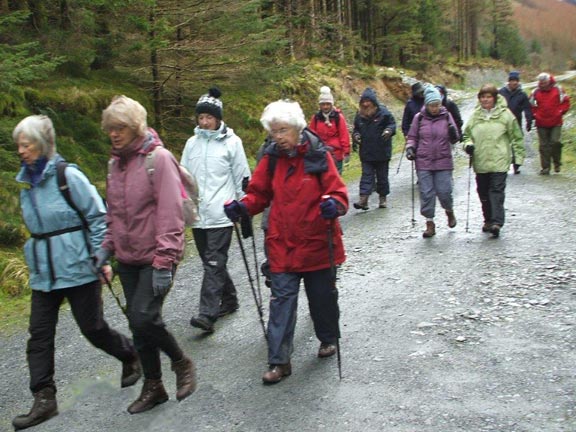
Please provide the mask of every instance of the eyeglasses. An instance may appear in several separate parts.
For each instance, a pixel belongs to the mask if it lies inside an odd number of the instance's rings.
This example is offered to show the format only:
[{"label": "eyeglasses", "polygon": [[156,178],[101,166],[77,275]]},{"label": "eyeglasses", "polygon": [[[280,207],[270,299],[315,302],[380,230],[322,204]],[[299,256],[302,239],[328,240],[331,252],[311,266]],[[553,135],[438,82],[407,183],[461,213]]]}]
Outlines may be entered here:
[{"label": "eyeglasses", "polygon": [[285,136],[290,132],[290,128],[281,128],[277,130],[270,130],[270,135],[278,137]]}]

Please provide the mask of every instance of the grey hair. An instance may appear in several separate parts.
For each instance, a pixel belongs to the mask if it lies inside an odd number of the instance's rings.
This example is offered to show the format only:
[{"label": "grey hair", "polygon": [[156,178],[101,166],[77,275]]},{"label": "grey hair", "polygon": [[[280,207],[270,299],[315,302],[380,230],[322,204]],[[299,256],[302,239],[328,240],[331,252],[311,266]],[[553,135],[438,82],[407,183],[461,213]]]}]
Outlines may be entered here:
[{"label": "grey hair", "polygon": [[543,72],[539,74],[537,78],[538,81],[549,81],[550,79],[550,74],[545,72]]},{"label": "grey hair", "polygon": [[298,102],[287,100],[278,100],[267,105],[263,112],[260,121],[267,132],[270,132],[271,124],[274,123],[285,123],[297,128],[300,133],[307,125],[307,123],[303,112]]},{"label": "grey hair", "polygon": [[140,103],[130,98],[123,95],[115,96],[110,104],[102,113],[102,117],[101,126],[104,131],[108,131],[109,128],[122,124],[127,126],[134,130],[138,136],[145,136],[147,129],[147,111]]},{"label": "grey hair", "polygon": [[30,141],[36,145],[40,151],[41,156],[47,157],[49,159],[56,153],[56,136],[52,120],[47,115],[31,115],[20,121],[14,129],[12,136],[16,144],[21,135],[25,136]]}]

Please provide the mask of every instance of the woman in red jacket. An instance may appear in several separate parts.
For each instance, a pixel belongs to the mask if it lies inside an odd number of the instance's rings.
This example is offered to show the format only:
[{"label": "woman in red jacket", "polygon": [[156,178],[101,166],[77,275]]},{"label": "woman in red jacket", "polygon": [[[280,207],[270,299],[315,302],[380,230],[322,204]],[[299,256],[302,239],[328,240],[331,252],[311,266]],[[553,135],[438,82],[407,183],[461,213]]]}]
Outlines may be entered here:
[{"label": "woman in red jacket", "polygon": [[257,167],[241,201],[233,201],[225,205],[225,212],[231,220],[237,221],[242,217],[259,213],[272,203],[266,240],[272,281],[268,331],[268,355],[269,369],[262,377],[264,384],[275,384],[291,374],[290,356],[293,350],[293,340],[296,321],[297,302],[300,282],[303,278],[316,335],[321,342],[318,357],[328,357],[336,354],[336,343],[339,336],[338,325],[339,316],[335,283],[335,266],[344,262],[345,258],[341,229],[337,217],[346,213],[348,206],[347,190],[326,147],[307,129],[303,112],[298,103],[284,100],[270,103],[263,112],[261,122],[273,140]]}]

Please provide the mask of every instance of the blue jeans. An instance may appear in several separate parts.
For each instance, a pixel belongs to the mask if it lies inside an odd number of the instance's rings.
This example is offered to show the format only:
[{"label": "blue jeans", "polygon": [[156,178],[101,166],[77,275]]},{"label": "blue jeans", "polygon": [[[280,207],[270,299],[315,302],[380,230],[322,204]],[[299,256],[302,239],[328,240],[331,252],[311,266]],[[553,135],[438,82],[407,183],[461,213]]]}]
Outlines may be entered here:
[{"label": "blue jeans", "polygon": [[271,277],[272,281],[268,330],[268,356],[269,364],[285,364],[289,362],[293,349],[293,341],[297,315],[297,306],[300,281],[303,279],[316,336],[322,343],[335,343],[339,335],[338,325],[339,315],[337,294],[330,268],[316,271],[297,273],[272,273]]}]

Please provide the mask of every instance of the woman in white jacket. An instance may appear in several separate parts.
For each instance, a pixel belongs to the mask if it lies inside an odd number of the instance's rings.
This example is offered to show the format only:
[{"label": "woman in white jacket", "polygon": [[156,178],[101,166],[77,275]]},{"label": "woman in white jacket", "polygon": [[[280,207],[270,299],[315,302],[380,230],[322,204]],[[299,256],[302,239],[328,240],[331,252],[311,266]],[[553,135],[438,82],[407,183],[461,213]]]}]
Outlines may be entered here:
[{"label": "woman in white jacket", "polygon": [[224,213],[223,206],[227,201],[240,199],[244,195],[242,185],[250,178],[250,171],[241,140],[222,120],[222,103],[220,99],[221,92],[213,86],[208,94],[202,95],[198,101],[195,111],[198,125],[195,129],[194,134],[186,143],[180,163],[187,168],[197,179],[199,191],[199,220],[193,227],[193,236],[204,267],[204,273],[200,296],[199,314],[191,318],[190,324],[207,332],[214,332],[214,324],[219,317],[235,312],[239,307],[235,285],[227,272],[228,251],[232,240],[233,225]]}]

